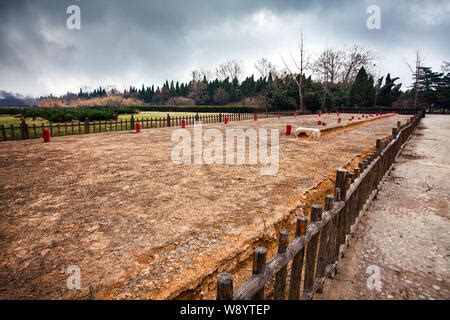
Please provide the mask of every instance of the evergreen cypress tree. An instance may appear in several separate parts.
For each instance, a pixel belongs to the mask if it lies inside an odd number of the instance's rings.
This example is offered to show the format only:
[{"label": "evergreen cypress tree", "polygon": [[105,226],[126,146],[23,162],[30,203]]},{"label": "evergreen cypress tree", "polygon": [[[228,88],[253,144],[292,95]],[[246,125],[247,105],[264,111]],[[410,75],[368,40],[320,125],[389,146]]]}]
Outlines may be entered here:
[{"label": "evergreen cypress tree", "polygon": [[364,67],[361,67],[350,90],[349,95],[349,101],[352,106],[359,108],[365,108],[369,107],[373,105],[374,95],[375,94],[374,83],[373,77],[368,75]]}]

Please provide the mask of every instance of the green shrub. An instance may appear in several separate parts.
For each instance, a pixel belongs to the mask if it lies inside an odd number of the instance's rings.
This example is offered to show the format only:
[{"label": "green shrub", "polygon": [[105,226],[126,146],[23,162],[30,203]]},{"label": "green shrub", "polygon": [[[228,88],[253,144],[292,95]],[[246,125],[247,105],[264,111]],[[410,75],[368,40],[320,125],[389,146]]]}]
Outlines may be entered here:
[{"label": "green shrub", "polygon": [[35,108],[23,109],[11,108],[0,109],[0,113],[7,114],[23,115],[25,117],[36,118],[38,117],[46,119],[51,122],[69,122],[73,120],[84,121],[87,117],[90,121],[97,120],[106,120],[117,119],[119,114],[132,114],[137,112],[137,109],[129,108],[93,107],[81,107],[79,108]]}]

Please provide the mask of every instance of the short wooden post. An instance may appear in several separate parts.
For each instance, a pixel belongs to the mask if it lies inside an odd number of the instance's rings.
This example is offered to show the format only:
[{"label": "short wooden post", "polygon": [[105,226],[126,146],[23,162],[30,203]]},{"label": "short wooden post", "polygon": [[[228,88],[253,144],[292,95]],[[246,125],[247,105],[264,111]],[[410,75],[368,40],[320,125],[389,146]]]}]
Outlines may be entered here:
[{"label": "short wooden post", "polygon": [[[307,246],[306,257],[305,269],[304,286],[304,297],[307,299],[311,299],[314,292],[315,280],[315,270],[317,258],[317,248],[320,235],[320,231],[312,237],[309,242]],[[322,206],[316,204],[312,205],[311,212],[311,219],[312,223],[319,222],[322,218]]]},{"label": "short wooden post", "polygon": [[86,117],[84,121],[84,133],[90,134],[88,133],[90,133],[89,121],[90,120]]},{"label": "short wooden post", "polygon": [[335,188],[334,201],[336,202],[341,201],[341,193],[340,188],[335,187],[337,188]]},{"label": "short wooden post", "polygon": [[232,300],[233,298],[233,278],[231,274],[229,273],[219,273],[217,277],[217,292],[216,299],[219,300]]},{"label": "short wooden post", "polygon": [[5,127],[3,123],[1,126],[1,128],[3,141],[7,141],[7,137]]},{"label": "short wooden post", "polygon": [[325,211],[329,211],[332,210],[334,203],[334,199],[333,195],[327,195],[325,199],[325,208],[324,206]]},{"label": "short wooden post", "polygon": [[[280,269],[280,271],[276,274],[275,281],[275,285],[274,300],[285,300],[286,283],[287,273],[287,265]],[[278,254],[285,254],[288,244],[288,240],[289,234],[287,230],[282,230],[279,235],[278,248]]]},{"label": "short wooden post", "polygon": [[359,171],[360,169],[360,174],[363,173],[365,168],[364,169],[364,164],[362,161],[358,163]]},{"label": "short wooden post", "polygon": [[348,177],[348,172],[346,169],[340,168],[342,169],[338,169],[336,175],[335,186],[336,188],[340,188],[341,196],[341,200],[344,201],[346,200],[346,190],[347,192],[346,185]]},{"label": "short wooden post", "polygon": [[392,128],[392,137],[394,140],[397,136],[397,128]]},{"label": "short wooden post", "polygon": [[358,178],[360,175],[360,168],[355,168],[354,170],[355,178]]},{"label": "short wooden post", "polygon": [[135,129],[135,121],[133,113],[131,116],[130,123],[130,129],[133,130]]},{"label": "short wooden post", "polygon": [[376,150],[378,155],[380,155],[382,151],[382,139],[378,138],[376,141]]},{"label": "short wooden post", "polygon": [[[263,247],[257,247],[255,250],[253,264],[253,269],[252,274],[254,275],[258,275],[263,274],[265,270],[266,264],[267,249]],[[263,286],[260,291],[255,294],[254,299],[257,300],[264,300],[264,292],[265,287]]]},{"label": "short wooden post", "polygon": [[[302,271],[304,255],[304,248],[294,256],[292,263],[291,270],[289,291],[288,300],[298,300],[300,296],[300,286]],[[296,224],[296,230],[295,237],[303,237],[306,233],[307,222],[307,218],[303,216],[298,216]]]},{"label": "short wooden post", "polygon": [[349,175],[349,179],[350,183],[353,183],[355,181],[355,177],[356,177],[355,173],[351,173],[350,171]]},{"label": "short wooden post", "polygon": [[29,139],[28,129],[28,125],[27,125],[24,117],[21,117],[20,132],[21,130],[21,138],[25,140],[25,139]]}]

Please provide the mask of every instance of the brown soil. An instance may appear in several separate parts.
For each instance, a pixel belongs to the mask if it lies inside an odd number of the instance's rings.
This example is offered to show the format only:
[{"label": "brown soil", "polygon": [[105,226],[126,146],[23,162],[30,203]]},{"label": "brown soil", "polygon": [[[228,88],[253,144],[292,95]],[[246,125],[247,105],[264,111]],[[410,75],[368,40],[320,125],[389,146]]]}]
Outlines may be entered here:
[{"label": "brown soil", "polygon": [[[125,299],[214,298],[215,274],[225,271],[234,273],[237,286],[250,274],[250,260],[255,245],[263,244],[273,248],[278,229],[292,226],[296,215],[308,213],[308,206],[315,202],[323,202],[323,196],[331,191],[335,170],[342,166],[352,166],[361,155],[373,148],[376,138],[388,136],[398,120],[404,121],[406,117],[397,115],[327,133],[319,140],[280,136],[280,169],[276,176],[261,176],[259,166],[175,165],[170,158],[172,128],[148,129],[139,134],[123,132],[54,138],[46,145],[39,140],[0,143],[0,298],[55,299],[88,299],[90,287],[96,299]],[[292,124],[294,129],[299,126],[315,126],[317,115],[285,119],[266,119],[229,123],[228,127],[254,127],[279,128],[283,133],[286,122]],[[68,290],[66,268],[73,263],[81,268],[81,290]],[[330,126],[335,120],[335,115],[323,115]],[[223,125],[215,124],[206,126],[224,129]]]}]

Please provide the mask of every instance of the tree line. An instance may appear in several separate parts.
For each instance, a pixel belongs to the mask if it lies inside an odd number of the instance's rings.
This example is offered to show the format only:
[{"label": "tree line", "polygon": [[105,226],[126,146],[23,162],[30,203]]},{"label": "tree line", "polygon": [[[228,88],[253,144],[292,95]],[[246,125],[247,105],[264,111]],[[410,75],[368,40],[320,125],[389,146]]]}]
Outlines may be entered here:
[{"label": "tree line", "polygon": [[160,86],[150,85],[138,87],[131,86],[121,93],[114,89],[108,92],[105,88],[99,87],[91,92],[80,90],[77,94],[67,93],[62,99],[84,99],[101,98],[110,95],[117,95],[150,105],[233,105],[248,106],[268,111],[296,110],[302,112],[328,111],[346,107],[364,109],[378,106],[389,107],[425,107],[445,110],[449,105],[449,62],[443,63],[441,72],[435,72],[426,66],[418,53],[414,69],[409,65],[414,83],[404,91],[398,77],[388,74],[376,77],[376,55],[369,49],[356,45],[350,48],[327,48],[314,57],[307,52],[302,33],[296,53],[289,51],[289,55],[282,57],[284,68],[280,70],[266,58],[262,58],[254,65],[259,74],[244,77],[242,62],[232,60],[221,64],[214,71],[195,70],[191,72],[191,80],[187,82],[171,81],[167,80]]}]

